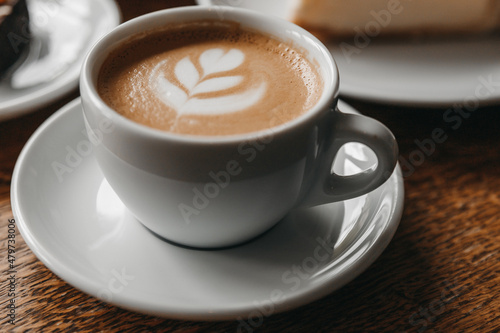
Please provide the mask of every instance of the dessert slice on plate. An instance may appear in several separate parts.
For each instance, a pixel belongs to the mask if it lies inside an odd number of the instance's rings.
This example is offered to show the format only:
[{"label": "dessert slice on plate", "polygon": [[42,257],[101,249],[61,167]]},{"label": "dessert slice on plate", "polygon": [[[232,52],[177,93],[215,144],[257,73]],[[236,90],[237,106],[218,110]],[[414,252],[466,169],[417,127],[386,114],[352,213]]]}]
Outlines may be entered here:
[{"label": "dessert slice on plate", "polygon": [[378,35],[442,35],[480,33],[488,33],[500,27],[500,0],[369,0],[298,0],[293,16],[294,22],[313,32],[321,38],[346,38],[354,36],[362,32],[371,37]]},{"label": "dessert slice on plate", "polygon": [[30,32],[29,33],[28,10],[26,0],[0,0],[0,77],[2,77],[16,62],[23,54],[24,49],[28,47]]}]

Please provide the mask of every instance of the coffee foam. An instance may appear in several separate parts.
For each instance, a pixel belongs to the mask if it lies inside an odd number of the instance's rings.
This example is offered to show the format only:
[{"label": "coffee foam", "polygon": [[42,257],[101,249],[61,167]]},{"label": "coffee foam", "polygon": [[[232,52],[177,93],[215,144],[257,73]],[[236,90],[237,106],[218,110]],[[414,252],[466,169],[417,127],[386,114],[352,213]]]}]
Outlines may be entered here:
[{"label": "coffee foam", "polygon": [[226,135],[258,131],[285,123],[299,116],[311,108],[320,97],[323,84],[314,66],[299,52],[291,46],[260,33],[241,29],[236,23],[209,21],[200,21],[187,24],[166,27],[161,30],[145,33],[135,37],[112,52],[103,65],[98,80],[98,91],[106,103],[123,115],[137,122],[154,128],[177,133],[201,135]]}]

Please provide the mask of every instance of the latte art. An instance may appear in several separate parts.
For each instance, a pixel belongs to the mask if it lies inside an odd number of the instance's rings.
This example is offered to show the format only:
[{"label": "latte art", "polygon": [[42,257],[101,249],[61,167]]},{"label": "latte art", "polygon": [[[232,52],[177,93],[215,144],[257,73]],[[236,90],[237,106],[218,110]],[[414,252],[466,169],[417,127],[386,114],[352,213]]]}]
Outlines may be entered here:
[{"label": "latte art", "polygon": [[221,49],[208,49],[200,55],[199,62],[202,69],[201,74],[188,56],[182,59],[175,65],[175,76],[181,84],[181,88],[168,80],[162,70],[168,64],[168,60],[164,60],[154,67],[149,79],[149,87],[155,94],[157,98],[177,112],[178,116],[189,114],[206,115],[214,115],[240,111],[249,108],[263,98],[266,88],[266,82],[260,83],[258,87],[250,89],[244,92],[209,98],[196,97],[204,93],[217,92],[238,86],[245,78],[241,75],[230,75],[226,73],[238,67],[244,62],[245,56],[239,49],[231,49],[226,53]]},{"label": "latte art", "polygon": [[244,30],[237,24],[208,21],[200,21],[179,25],[168,26],[163,29],[137,36],[124,43],[111,52],[101,68],[98,79],[98,91],[103,100],[118,113],[140,124],[170,132],[195,135],[228,135],[252,132],[267,129],[290,121],[305,113],[315,105],[321,95],[323,83],[315,68],[305,56],[291,46],[261,33]]}]

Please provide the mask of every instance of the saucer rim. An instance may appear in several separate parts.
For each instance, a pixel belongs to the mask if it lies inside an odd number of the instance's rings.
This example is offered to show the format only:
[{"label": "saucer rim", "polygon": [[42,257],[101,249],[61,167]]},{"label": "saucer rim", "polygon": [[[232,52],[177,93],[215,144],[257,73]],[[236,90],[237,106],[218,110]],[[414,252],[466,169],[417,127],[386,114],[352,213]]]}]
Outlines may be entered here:
[{"label": "saucer rim", "polygon": [[[81,107],[81,99],[77,98],[49,117],[34,133],[30,138],[23,149],[16,163],[12,179],[11,196],[11,204],[13,213],[21,235],[32,252],[44,265],[65,282],[77,289],[95,298],[101,300],[95,292],[102,286],[93,280],[80,276],[75,268],[66,267],[58,257],[39,240],[31,231],[20,204],[20,181],[22,173],[32,152],[32,148],[51,126],[56,126],[60,119],[72,112],[77,112],[76,108]],[[324,297],[341,288],[368,268],[381,254],[389,244],[399,225],[402,216],[404,203],[404,185],[399,164],[395,171],[388,181],[394,181],[393,197],[394,207],[387,219],[382,230],[368,250],[355,262],[339,273],[330,274],[326,280],[312,287],[303,289],[285,296],[279,303],[275,303],[275,313],[287,311],[309,303]],[[128,295],[117,294],[108,303],[124,309],[156,316],[175,319],[192,320],[234,320],[241,316],[245,316],[255,310],[255,305],[250,301],[238,306],[232,305],[224,307],[219,306],[216,310],[204,308],[170,306],[157,302],[147,301]],[[339,100],[339,109],[346,111],[347,104]]]}]

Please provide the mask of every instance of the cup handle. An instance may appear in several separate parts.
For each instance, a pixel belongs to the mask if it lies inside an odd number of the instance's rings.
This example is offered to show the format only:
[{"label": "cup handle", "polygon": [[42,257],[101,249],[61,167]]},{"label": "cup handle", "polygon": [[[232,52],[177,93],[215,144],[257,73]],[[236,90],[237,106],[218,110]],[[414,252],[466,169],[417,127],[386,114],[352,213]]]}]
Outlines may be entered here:
[{"label": "cup handle", "polygon": [[[308,193],[299,206],[304,207],[309,207],[327,203],[346,200],[368,193],[383,184],[392,174],[398,159],[398,147],[395,137],[387,127],[375,119],[362,115],[344,113],[336,109],[334,127],[332,131],[333,138],[329,138],[323,151],[323,157],[318,163],[315,180]],[[338,175],[332,172],[332,166],[338,152],[343,145],[350,142],[358,142],[364,144],[373,150],[377,158],[377,163],[376,167],[354,175],[344,176]]]}]

